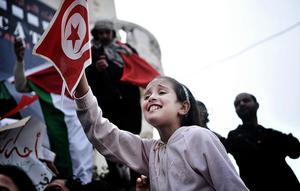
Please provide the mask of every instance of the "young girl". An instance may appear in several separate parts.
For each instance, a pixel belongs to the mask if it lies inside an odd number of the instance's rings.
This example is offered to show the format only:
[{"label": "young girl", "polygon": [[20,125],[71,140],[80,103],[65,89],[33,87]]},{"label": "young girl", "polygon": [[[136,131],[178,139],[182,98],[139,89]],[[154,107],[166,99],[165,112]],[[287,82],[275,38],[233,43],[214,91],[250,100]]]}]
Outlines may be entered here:
[{"label": "young girl", "polygon": [[77,114],[91,143],[95,146],[97,150],[109,160],[124,164],[139,173],[149,177],[150,185],[150,190],[170,191],[173,190],[203,190],[207,191],[214,190],[241,191],[248,190],[238,175],[229,159],[223,146],[215,135],[208,130],[197,126],[199,122],[195,99],[188,89],[174,79],[169,77],[158,77],[151,81],[146,88],[142,103],[142,107],[146,120],[153,126],[157,128],[161,138],[160,140],[143,139],[138,136],[128,132],[120,130],[106,119],[102,117],[102,112],[86,81],[84,74],[75,92],[77,107]]}]

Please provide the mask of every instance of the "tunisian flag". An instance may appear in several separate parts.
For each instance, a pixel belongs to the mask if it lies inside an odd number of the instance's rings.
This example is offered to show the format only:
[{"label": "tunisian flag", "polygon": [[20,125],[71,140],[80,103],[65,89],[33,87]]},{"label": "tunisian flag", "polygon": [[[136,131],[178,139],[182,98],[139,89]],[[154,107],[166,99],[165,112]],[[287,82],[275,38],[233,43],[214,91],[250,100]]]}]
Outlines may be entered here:
[{"label": "tunisian flag", "polygon": [[63,88],[65,84],[71,96],[72,95],[86,67],[91,64],[91,56],[89,31],[88,12],[87,0],[64,0],[55,14],[48,28],[33,49],[33,54],[39,55],[53,63],[55,68],[59,73],[63,81]]}]

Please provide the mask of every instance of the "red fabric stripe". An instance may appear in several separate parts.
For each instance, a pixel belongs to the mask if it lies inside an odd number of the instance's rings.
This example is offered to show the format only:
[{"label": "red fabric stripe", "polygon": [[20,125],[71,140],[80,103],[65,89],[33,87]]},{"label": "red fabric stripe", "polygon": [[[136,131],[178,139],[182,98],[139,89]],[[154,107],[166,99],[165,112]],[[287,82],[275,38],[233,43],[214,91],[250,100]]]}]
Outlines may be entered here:
[{"label": "red fabric stripe", "polygon": [[62,80],[59,74],[56,69],[52,66],[48,68],[35,73],[27,77],[28,79],[29,80],[33,82],[33,83],[41,88],[47,92],[55,93],[56,94],[61,94]]},{"label": "red fabric stripe", "polygon": [[0,117],[2,119],[10,116],[18,112],[25,107],[29,105],[38,99],[38,96],[36,95],[32,96],[28,96],[24,95],[21,98],[21,99],[17,106],[13,109],[7,113],[2,117]]},{"label": "red fabric stripe", "polygon": [[[54,67],[55,66],[52,66],[48,68],[37,72],[28,76],[27,79],[31,81],[36,85],[45,91],[49,93],[52,93],[60,95],[61,94],[62,82],[62,78]],[[67,90],[64,95],[68,97],[71,98],[71,97]]]},{"label": "red fabric stripe", "polygon": [[120,53],[121,56],[124,61],[124,67],[123,74],[121,80],[122,81],[126,82],[145,88],[152,79],[160,75],[158,71],[149,64],[143,59],[136,54],[127,55],[125,54]]}]

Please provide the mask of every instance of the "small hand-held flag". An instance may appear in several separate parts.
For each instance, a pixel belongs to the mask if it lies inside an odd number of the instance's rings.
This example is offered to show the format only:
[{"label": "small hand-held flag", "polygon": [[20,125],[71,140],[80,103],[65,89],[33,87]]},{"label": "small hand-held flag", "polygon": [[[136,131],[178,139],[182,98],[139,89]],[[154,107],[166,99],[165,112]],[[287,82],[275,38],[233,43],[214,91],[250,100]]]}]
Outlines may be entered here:
[{"label": "small hand-held flag", "polygon": [[65,84],[71,96],[72,95],[86,67],[91,64],[91,57],[89,32],[88,9],[87,0],[64,0],[56,12],[48,28],[33,49],[33,54],[39,55],[53,63],[63,80],[63,88]]}]

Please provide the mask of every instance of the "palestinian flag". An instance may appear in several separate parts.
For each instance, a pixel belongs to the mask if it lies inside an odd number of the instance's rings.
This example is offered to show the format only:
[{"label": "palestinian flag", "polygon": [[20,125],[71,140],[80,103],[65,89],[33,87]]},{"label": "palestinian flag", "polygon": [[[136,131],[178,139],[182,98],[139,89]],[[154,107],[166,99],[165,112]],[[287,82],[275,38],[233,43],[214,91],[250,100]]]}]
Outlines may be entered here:
[{"label": "palestinian flag", "polygon": [[[59,171],[62,177],[70,177],[74,176],[80,179],[82,182],[87,183],[91,180],[93,161],[93,150],[91,145],[85,135],[76,114],[75,104],[74,101],[66,96],[63,99],[63,104],[61,104],[61,95],[57,94],[62,82],[60,77],[56,79],[57,72],[53,73],[46,72],[53,70],[49,68],[26,77],[30,80],[29,82],[30,88],[39,96],[39,101],[29,105],[27,108],[20,110],[20,113],[15,114],[13,117],[18,118],[24,117],[29,115],[33,115],[35,116],[46,124],[49,143],[51,150],[56,153],[55,164]],[[24,94],[18,93],[12,83],[7,81],[2,81],[0,85],[0,103],[6,104],[6,107],[1,107],[1,117],[10,109],[14,108]],[[47,85],[47,90],[42,88]],[[36,80],[39,82],[36,84]]]}]

